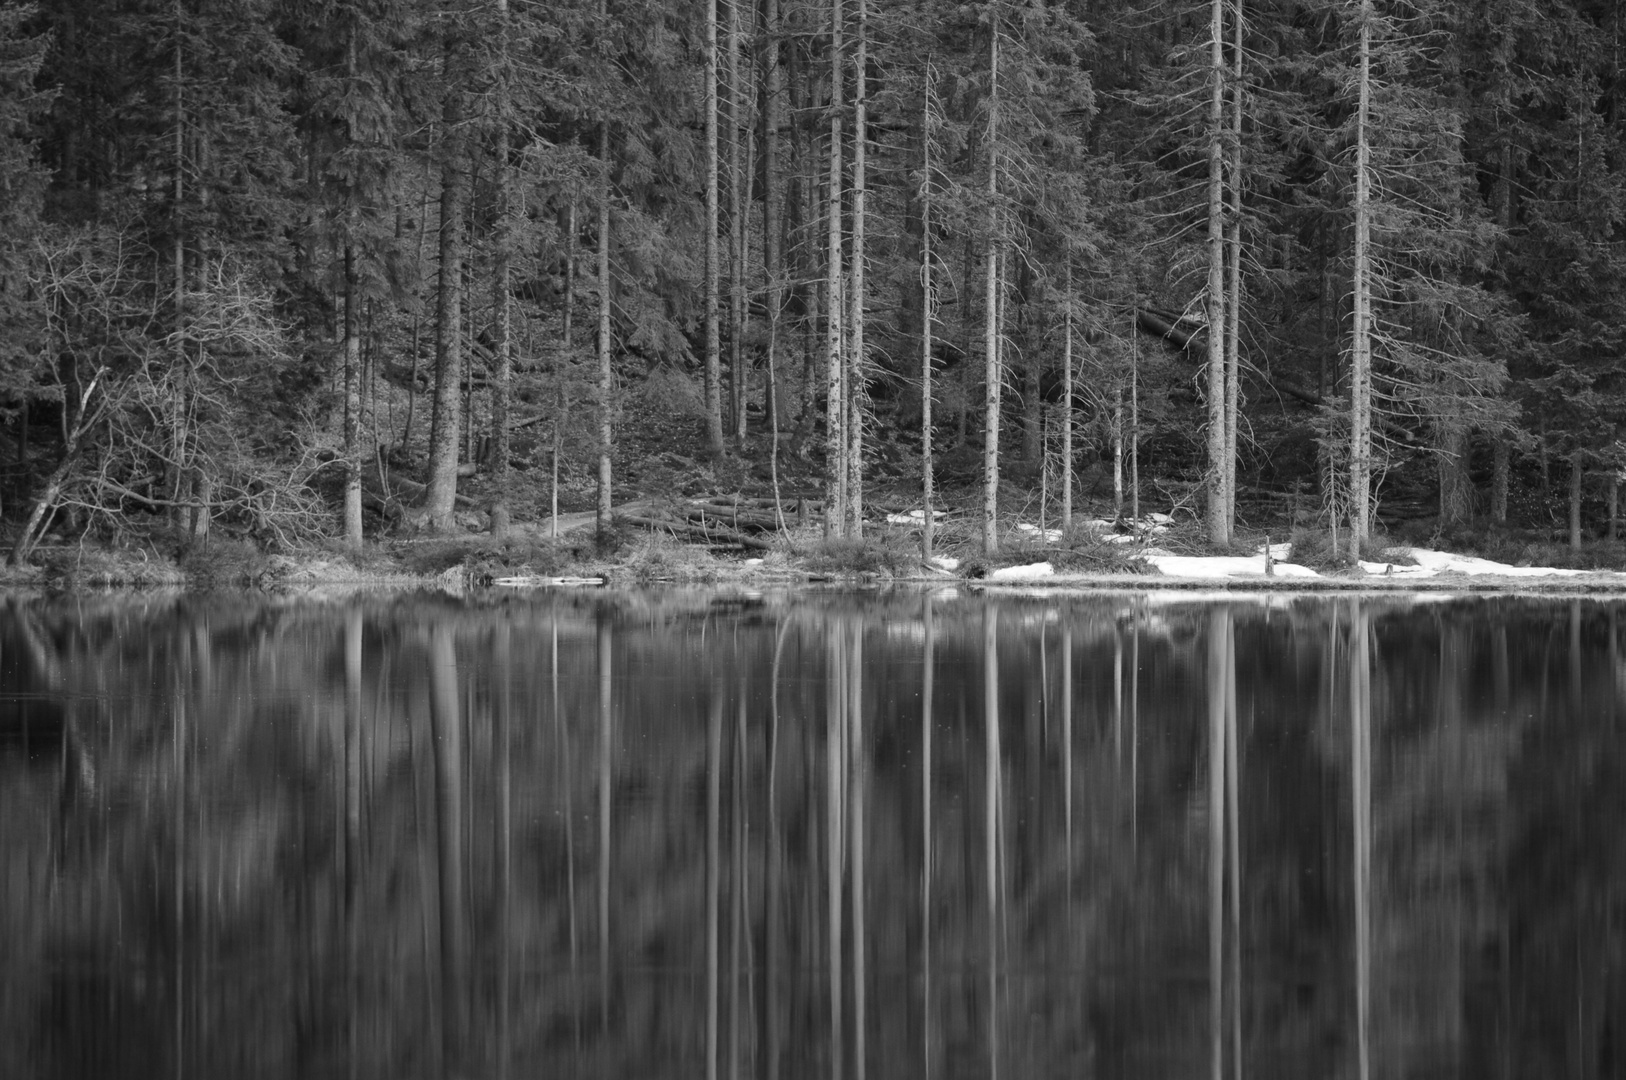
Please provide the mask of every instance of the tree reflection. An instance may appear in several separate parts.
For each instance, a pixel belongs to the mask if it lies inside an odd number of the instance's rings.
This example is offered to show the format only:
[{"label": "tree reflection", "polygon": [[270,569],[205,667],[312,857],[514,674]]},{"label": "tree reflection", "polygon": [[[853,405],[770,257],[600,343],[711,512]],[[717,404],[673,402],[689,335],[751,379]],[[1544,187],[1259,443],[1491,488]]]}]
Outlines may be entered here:
[{"label": "tree reflection", "polygon": [[1613,1075],[1626,1041],[1626,959],[1616,917],[1626,896],[1617,606],[1596,601],[1196,600],[1173,596],[1006,597],[832,594],[761,596],[575,594],[505,603],[394,598],[326,604],[243,597],[13,601],[0,608],[0,932],[0,1076],[670,1075],[813,1077],[996,1075]]}]

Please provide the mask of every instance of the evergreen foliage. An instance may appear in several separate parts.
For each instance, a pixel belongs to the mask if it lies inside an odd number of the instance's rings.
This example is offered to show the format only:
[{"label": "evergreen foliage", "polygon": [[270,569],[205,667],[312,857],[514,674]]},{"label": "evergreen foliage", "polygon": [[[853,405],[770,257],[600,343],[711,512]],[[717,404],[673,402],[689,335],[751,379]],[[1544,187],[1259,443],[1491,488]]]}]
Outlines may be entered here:
[{"label": "evergreen foliage", "polygon": [[[1609,479],[1621,468],[1624,169],[1618,11],[1602,3],[1135,0],[886,5],[810,0],[717,4],[715,62],[707,66],[707,6],[695,0],[573,0],[511,7],[494,0],[133,0],[115,7],[0,4],[0,420],[16,449],[3,510],[23,517],[65,457],[78,394],[103,370],[75,461],[50,499],[78,524],[116,530],[153,515],[199,536],[214,522],[264,538],[467,525],[471,510],[534,518],[557,456],[568,510],[580,504],[583,470],[602,476],[602,500],[629,498],[624,409],[654,372],[709,382],[691,441],[778,482],[781,445],[802,468],[793,495],[829,498],[840,532],[862,528],[865,498],[918,499],[922,440],[930,433],[939,497],[963,501],[984,453],[990,522],[1043,494],[1041,513],[1116,490],[1120,508],[1143,468],[1148,497],[1206,511],[1211,535],[1289,508],[1365,532],[1373,509],[1436,514],[1448,525],[1505,513],[1509,483],[1549,485],[1553,454]],[[716,295],[707,299],[707,186],[713,186]],[[1371,424],[1370,480],[1349,471],[1361,424]],[[932,430],[921,431],[923,359],[931,366]],[[1076,460],[1053,464],[1064,417]],[[1370,348],[1370,403],[1353,377]],[[1051,476],[1081,485],[1052,499]]]}]

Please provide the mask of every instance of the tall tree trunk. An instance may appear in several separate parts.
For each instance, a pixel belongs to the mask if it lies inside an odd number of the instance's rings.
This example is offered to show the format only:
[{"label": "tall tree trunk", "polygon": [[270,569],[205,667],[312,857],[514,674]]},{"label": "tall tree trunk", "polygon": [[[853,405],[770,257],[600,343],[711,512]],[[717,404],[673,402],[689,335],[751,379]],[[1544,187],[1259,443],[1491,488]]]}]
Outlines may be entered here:
[{"label": "tall tree trunk", "polygon": [[1578,551],[1582,546],[1582,497],[1584,468],[1582,452],[1578,449],[1571,453],[1568,510],[1568,532],[1570,549]]},{"label": "tall tree trunk", "polygon": [[1208,459],[1207,520],[1209,538],[1216,546],[1229,544],[1230,527],[1225,500],[1226,397],[1225,378],[1225,224],[1224,171],[1225,159],[1224,102],[1227,77],[1224,53],[1224,0],[1210,0],[1210,33],[1207,224],[1208,270],[1206,298],[1208,360],[1206,385],[1208,413],[1207,450]]},{"label": "tall tree trunk", "polygon": [[[1508,517],[1508,494],[1510,475],[1511,440],[1507,434],[1499,432],[1494,437],[1492,483],[1490,498],[1490,517],[1495,523],[1505,525]],[[1513,226],[1513,148],[1511,139],[1503,138],[1500,148],[1499,175],[1497,187],[1497,219],[1505,237],[1510,236]]]},{"label": "tall tree trunk", "polygon": [[[613,483],[612,458],[614,433],[613,416],[613,377],[611,343],[611,310],[613,286],[610,269],[611,220],[610,210],[611,184],[609,150],[609,126],[607,117],[601,116],[598,135],[598,152],[601,170],[598,226],[597,271],[599,288],[597,348],[598,446],[599,453],[596,516],[596,531],[600,545],[607,541],[611,524]],[[600,0],[600,17],[607,20],[607,0]]]},{"label": "tall tree trunk", "polygon": [[1111,421],[1111,435],[1113,459],[1112,470],[1114,505],[1114,521],[1121,521],[1124,515],[1127,426],[1123,388],[1121,383],[1114,387]]},{"label": "tall tree trunk", "polygon": [[922,552],[925,559],[932,559],[934,532],[933,507],[933,307],[931,194],[932,190],[931,121],[932,69],[929,57],[923,78],[922,117],[921,248],[922,315],[921,320],[922,478],[923,515],[922,530]]},{"label": "tall tree trunk", "polygon": [[[354,245],[354,234],[356,227],[355,192],[348,192],[346,212],[346,235],[343,253],[344,285],[344,332],[343,351],[344,373],[344,413],[343,430],[345,482],[343,521],[345,543],[353,549],[361,548],[363,540],[362,516],[361,401],[361,357],[359,276]],[[353,83],[356,77],[356,27],[352,20],[347,43],[346,60],[346,80]],[[346,119],[346,141],[352,148],[357,143],[353,119]]]},{"label": "tall tree trunk", "polygon": [[830,0],[830,114],[828,144],[826,291],[827,435],[827,495],[826,521],[835,536],[845,536],[848,473],[846,465],[847,443],[844,423],[845,401],[845,369],[842,345],[844,309],[842,293],[842,122],[844,61],[842,0]]},{"label": "tall tree trunk", "polygon": [[1236,512],[1237,464],[1237,442],[1239,418],[1240,321],[1242,289],[1241,268],[1242,181],[1243,59],[1243,0],[1235,0],[1233,52],[1233,85],[1231,94],[1230,198],[1228,233],[1225,405],[1222,471],[1224,486],[1224,518],[1228,532],[1234,527]]},{"label": "tall tree trunk", "polygon": [[996,0],[991,6],[989,46],[989,71],[986,193],[988,201],[988,230],[984,272],[985,282],[984,482],[982,517],[983,547],[986,554],[993,554],[998,548],[997,514],[998,506],[1000,403],[1002,379],[999,350],[999,217],[995,203],[998,197],[998,82],[999,4]]},{"label": "tall tree trunk", "polygon": [[776,368],[779,323],[782,317],[784,276],[782,262],[783,178],[779,175],[780,101],[783,91],[780,57],[780,21],[778,0],[765,0],[763,42],[764,93],[761,113],[763,134],[763,257],[770,345],[766,355],[768,392],[764,404],[775,433],[781,421]]},{"label": "tall tree trunk", "polygon": [[182,31],[185,16],[182,0],[174,0],[175,36],[173,61],[174,95],[173,152],[174,165],[171,252],[175,355],[175,388],[172,394],[172,430],[173,444],[169,483],[170,494],[174,504],[168,513],[173,523],[179,525],[184,519],[185,509],[181,503],[182,488],[189,460],[190,435],[188,419],[191,358],[187,349],[188,313],[186,299],[184,202],[185,191],[184,178],[187,173],[184,80],[184,42]]},{"label": "tall tree trunk", "polygon": [[1138,523],[1140,518],[1139,509],[1140,504],[1139,434],[1138,384],[1139,329],[1131,326],[1130,414],[1129,423],[1129,471],[1131,518]]},{"label": "tall tree trunk", "polygon": [[848,535],[855,539],[862,535],[862,461],[867,398],[865,339],[865,261],[867,129],[867,0],[857,0],[857,37],[855,53],[851,237],[850,309],[851,338],[849,344],[848,386]]},{"label": "tall tree trunk", "polygon": [[491,396],[492,437],[488,473],[492,494],[490,509],[490,534],[495,539],[505,538],[511,521],[508,500],[510,441],[509,417],[512,370],[511,208],[509,155],[510,151],[509,115],[512,107],[508,47],[510,33],[508,0],[496,0],[499,25],[497,99],[497,129],[493,168],[496,223],[493,236],[493,300],[495,368]]},{"label": "tall tree trunk", "polygon": [[1509,488],[1511,448],[1509,439],[1504,435],[1498,435],[1493,442],[1493,469],[1490,512],[1492,520],[1498,524],[1506,524],[1508,517],[1508,492]]},{"label": "tall tree trunk", "polygon": [[[1061,470],[1062,504],[1060,526],[1064,533],[1072,528],[1074,473],[1073,459],[1074,451],[1073,363],[1072,272],[1070,256],[1065,267],[1064,302],[1066,306],[1064,314],[1064,347],[1062,361],[1062,455]],[[1114,419],[1121,421],[1121,394],[1119,398],[1119,416]]]},{"label": "tall tree trunk", "polygon": [[729,0],[729,13],[727,59],[729,87],[728,108],[729,130],[728,155],[730,220],[729,351],[730,425],[737,443],[742,443],[745,436],[745,371],[742,347],[746,314],[744,290],[744,269],[746,236],[744,214],[748,204],[744,194],[749,166],[743,160],[745,95],[742,88],[740,70],[741,0]]},{"label": "tall tree trunk", "polygon": [[345,490],[343,512],[344,541],[351,549],[359,549],[363,542],[362,512],[361,414],[362,410],[361,377],[361,347],[359,308],[359,277],[354,246],[347,238],[343,251],[344,273],[344,428]]},{"label": "tall tree trunk", "polygon": [[1618,466],[1611,465],[1608,475],[1607,494],[1607,538],[1613,544],[1618,538],[1619,504],[1620,479]]},{"label": "tall tree trunk", "polygon": [[1359,0],[1359,44],[1356,183],[1354,201],[1353,335],[1351,345],[1350,496],[1351,555],[1358,555],[1360,546],[1370,535],[1371,439],[1371,259],[1370,252],[1371,218],[1370,136],[1371,114],[1371,22],[1374,13],[1371,0]]},{"label": "tall tree trunk", "polygon": [[463,74],[453,66],[454,54],[460,50],[449,47],[446,64],[449,86],[443,106],[444,145],[442,165],[439,233],[440,261],[437,290],[436,353],[436,382],[432,416],[425,513],[428,528],[439,533],[452,530],[457,488],[460,388],[463,376],[462,281],[465,253],[464,225],[468,186],[462,127],[464,108],[463,92],[458,82]]},{"label": "tall tree trunk", "polygon": [[719,220],[718,25],[717,0],[708,0],[706,11],[705,42],[705,167],[706,191],[704,251],[704,381],[708,450],[713,456],[720,457],[725,453],[721,386],[719,272],[718,234]]},{"label": "tall tree trunk", "polygon": [[1458,423],[1450,422],[1438,434],[1439,448],[1438,467],[1440,523],[1444,525],[1459,525],[1468,523],[1472,516],[1473,490],[1468,467],[1469,442],[1467,430]]}]

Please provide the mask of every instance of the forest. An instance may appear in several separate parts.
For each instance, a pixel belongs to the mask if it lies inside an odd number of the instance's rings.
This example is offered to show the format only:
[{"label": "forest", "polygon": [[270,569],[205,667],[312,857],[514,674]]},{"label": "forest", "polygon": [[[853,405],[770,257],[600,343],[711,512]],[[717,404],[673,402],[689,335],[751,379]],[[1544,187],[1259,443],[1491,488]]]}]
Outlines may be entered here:
[{"label": "forest", "polygon": [[45,535],[109,538],[155,528],[195,542],[217,532],[272,546],[487,528],[494,536],[561,510],[595,511],[602,536],[619,505],[651,493],[740,494],[817,502],[827,536],[859,537],[873,508],[956,511],[991,554],[1020,514],[1068,525],[1086,506],[1117,519],[1183,509],[1217,550],[1270,520],[1314,526],[1355,549],[1405,521],[1427,521],[1438,536],[1515,527],[1572,544],[1615,533],[1620,471],[1626,137],[1619,6],[1606,0],[984,0],[758,0],[70,0],[3,2],[0,23],[0,503],[19,560]]}]

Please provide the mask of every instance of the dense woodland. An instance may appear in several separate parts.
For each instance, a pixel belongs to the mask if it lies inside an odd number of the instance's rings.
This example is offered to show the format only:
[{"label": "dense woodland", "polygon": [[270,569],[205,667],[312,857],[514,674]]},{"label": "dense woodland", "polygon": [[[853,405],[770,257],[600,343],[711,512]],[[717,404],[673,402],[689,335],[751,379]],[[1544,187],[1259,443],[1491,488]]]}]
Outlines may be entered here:
[{"label": "dense woodland", "polygon": [[700,474],[728,463],[765,493],[823,500],[830,533],[859,535],[869,500],[974,508],[986,550],[1019,510],[1069,522],[1086,497],[1122,516],[1185,506],[1222,547],[1238,525],[1289,513],[1356,540],[1379,529],[1379,514],[1437,517],[1441,529],[1507,523],[1539,529],[1613,530],[1619,477],[1626,145],[1620,8],[1606,0],[1267,0],[988,0],[982,3],[730,0],[59,0],[0,8],[0,420],[7,433],[0,490],[21,558],[44,531],[106,535],[157,525],[197,539],[216,527],[268,543],[489,526],[597,505],[601,520],[635,491],[626,466],[666,450]]}]

